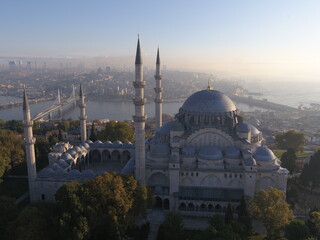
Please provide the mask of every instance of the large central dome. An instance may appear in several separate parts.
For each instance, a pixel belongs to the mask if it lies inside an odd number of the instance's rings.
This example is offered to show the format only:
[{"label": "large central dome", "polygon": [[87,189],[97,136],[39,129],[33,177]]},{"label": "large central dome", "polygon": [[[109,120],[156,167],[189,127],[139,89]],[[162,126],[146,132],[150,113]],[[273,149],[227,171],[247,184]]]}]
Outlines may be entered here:
[{"label": "large central dome", "polygon": [[231,99],[222,93],[218,91],[214,90],[203,90],[193,94],[186,100],[181,108],[183,112],[195,113],[204,114],[211,114],[224,113],[229,112],[236,111],[236,108],[234,104]]}]

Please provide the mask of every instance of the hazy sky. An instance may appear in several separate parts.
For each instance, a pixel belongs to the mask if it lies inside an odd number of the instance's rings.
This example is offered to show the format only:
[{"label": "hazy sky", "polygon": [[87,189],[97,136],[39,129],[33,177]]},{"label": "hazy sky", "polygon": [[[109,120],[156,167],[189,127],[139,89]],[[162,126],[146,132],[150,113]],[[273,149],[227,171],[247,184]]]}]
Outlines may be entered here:
[{"label": "hazy sky", "polygon": [[54,0],[50,1],[38,0],[2,0],[0,6],[0,56],[78,57],[109,56],[132,56],[135,52],[137,33],[140,33],[143,54],[145,59],[155,59],[156,47],[160,45],[162,61],[169,68],[209,71],[218,74],[242,78],[257,77],[261,79],[320,80],[320,0],[188,0],[147,0],[143,1],[135,0],[100,0]]}]

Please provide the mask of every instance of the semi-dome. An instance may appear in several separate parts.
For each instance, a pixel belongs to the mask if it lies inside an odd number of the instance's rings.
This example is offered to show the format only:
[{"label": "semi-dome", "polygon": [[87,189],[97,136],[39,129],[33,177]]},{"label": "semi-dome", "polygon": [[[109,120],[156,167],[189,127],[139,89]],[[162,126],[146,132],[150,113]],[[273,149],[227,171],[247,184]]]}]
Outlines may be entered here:
[{"label": "semi-dome", "polygon": [[239,123],[238,125],[237,123],[236,130],[237,132],[242,133],[247,133],[251,132],[251,128],[249,124],[245,123]]},{"label": "semi-dome", "polygon": [[223,157],[221,150],[213,146],[205,146],[201,148],[198,154],[199,158],[201,158],[207,160],[221,160]]},{"label": "semi-dome", "polygon": [[188,146],[184,146],[182,149],[182,154],[186,156],[194,156],[196,151],[195,152],[195,148],[193,146],[187,145]]},{"label": "semi-dome", "polygon": [[158,144],[152,145],[151,148],[151,155],[153,156],[157,156],[162,157],[170,155],[170,148],[168,144],[166,143],[160,143]]},{"label": "semi-dome", "polygon": [[237,148],[233,146],[230,146],[225,149],[225,153],[227,158],[239,158],[240,156],[240,150]]},{"label": "semi-dome", "polygon": [[202,114],[210,114],[223,113],[235,111],[237,110],[234,104],[231,99],[222,93],[218,91],[214,90],[202,90],[191,95],[184,103],[181,108],[182,111],[186,112]]},{"label": "semi-dome", "polygon": [[269,148],[265,147],[257,147],[255,152],[254,154],[254,158],[258,161],[265,162],[269,162],[277,160],[274,154]]}]

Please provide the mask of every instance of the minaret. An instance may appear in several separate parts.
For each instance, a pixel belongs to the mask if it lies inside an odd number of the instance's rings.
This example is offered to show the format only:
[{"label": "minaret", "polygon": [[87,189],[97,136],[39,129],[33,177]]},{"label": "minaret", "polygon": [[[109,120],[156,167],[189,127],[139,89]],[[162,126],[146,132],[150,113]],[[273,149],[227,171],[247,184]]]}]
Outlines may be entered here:
[{"label": "minaret", "polygon": [[137,49],[136,53],[135,66],[135,80],[133,83],[135,90],[135,97],[133,98],[133,102],[135,106],[135,115],[133,116],[135,133],[135,176],[137,180],[138,180],[140,184],[145,184],[145,122],[146,118],[144,104],[145,106],[146,100],[144,97],[144,93],[145,81],[143,81],[143,67],[141,55],[140,44],[139,38],[138,37]]},{"label": "minaret", "polygon": [[37,173],[36,170],[36,165],[35,154],[34,145],[36,141],[36,140],[33,136],[33,129],[32,131],[33,122],[31,119],[29,102],[28,101],[26,93],[26,91],[24,88],[23,107],[23,115],[24,119],[23,123],[24,127],[24,138],[26,154],[27,167],[28,173],[29,193],[30,197],[30,201],[33,202],[37,201],[36,193],[35,188],[35,181]]},{"label": "minaret", "polygon": [[156,88],[154,88],[156,97],[155,98],[155,121],[156,129],[160,128],[162,125],[162,101],[163,103],[162,94],[163,90],[162,85],[162,79],[160,66],[160,62],[159,47],[157,51],[156,68],[156,72],[155,76],[156,84]]},{"label": "minaret", "polygon": [[80,84],[79,102],[78,107],[79,105],[80,111],[80,118],[79,116],[80,123],[81,139],[81,143],[83,143],[87,140],[86,123],[87,116],[86,115],[85,109],[86,105],[85,103],[84,96],[82,88],[82,84]]}]

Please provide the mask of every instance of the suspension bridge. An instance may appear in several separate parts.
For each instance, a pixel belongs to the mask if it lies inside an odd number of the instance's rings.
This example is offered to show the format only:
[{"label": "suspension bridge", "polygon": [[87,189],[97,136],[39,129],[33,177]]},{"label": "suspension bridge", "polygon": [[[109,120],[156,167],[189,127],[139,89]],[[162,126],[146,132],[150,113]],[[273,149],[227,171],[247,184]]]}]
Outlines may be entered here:
[{"label": "suspension bridge", "polygon": [[42,119],[47,116],[50,120],[52,117],[52,113],[56,111],[58,111],[58,118],[61,119],[63,115],[63,110],[62,108],[72,104],[71,108],[72,107],[75,107],[77,102],[79,99],[80,98],[76,96],[75,91],[75,87],[76,86],[72,85],[72,92],[70,97],[66,99],[61,99],[60,89],[59,91],[58,89],[58,94],[56,99],[53,104],[53,105],[41,112],[37,114],[32,117],[32,120],[35,121]]}]

